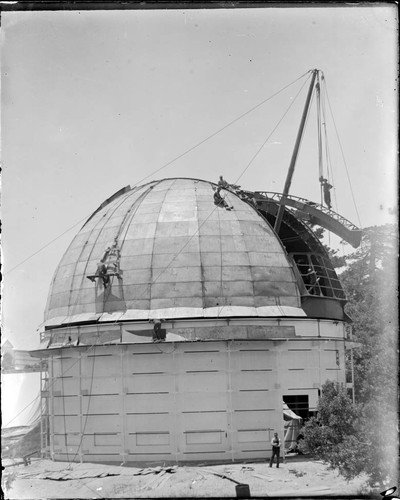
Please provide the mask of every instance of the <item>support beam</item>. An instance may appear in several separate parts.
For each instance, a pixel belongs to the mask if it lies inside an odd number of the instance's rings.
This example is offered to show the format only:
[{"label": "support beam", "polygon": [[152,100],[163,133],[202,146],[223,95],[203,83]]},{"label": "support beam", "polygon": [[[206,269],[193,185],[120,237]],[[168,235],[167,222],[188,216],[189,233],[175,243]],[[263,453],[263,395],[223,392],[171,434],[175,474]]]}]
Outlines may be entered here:
[{"label": "support beam", "polygon": [[312,71],[312,77],[305,104],[297,137],[292,156],[286,180],[283,192],[277,217],[275,222],[274,229],[277,234],[279,234],[279,232],[283,216],[285,206],[285,202],[289,191],[293,175],[298,154],[304,130],[304,128],[309,109],[312,94],[314,87],[316,77],[318,73],[317,68]]}]

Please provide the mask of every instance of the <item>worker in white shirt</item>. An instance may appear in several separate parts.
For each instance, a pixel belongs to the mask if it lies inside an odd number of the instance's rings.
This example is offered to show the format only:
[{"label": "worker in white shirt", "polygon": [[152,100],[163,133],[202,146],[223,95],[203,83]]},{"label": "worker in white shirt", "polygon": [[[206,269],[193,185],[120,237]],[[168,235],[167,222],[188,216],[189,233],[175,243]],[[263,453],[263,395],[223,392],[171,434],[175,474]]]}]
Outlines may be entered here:
[{"label": "worker in white shirt", "polygon": [[277,433],[274,433],[274,437],[271,441],[272,447],[272,455],[270,461],[269,467],[272,467],[275,455],[277,458],[277,466],[275,467],[279,468],[280,449],[281,443]]}]

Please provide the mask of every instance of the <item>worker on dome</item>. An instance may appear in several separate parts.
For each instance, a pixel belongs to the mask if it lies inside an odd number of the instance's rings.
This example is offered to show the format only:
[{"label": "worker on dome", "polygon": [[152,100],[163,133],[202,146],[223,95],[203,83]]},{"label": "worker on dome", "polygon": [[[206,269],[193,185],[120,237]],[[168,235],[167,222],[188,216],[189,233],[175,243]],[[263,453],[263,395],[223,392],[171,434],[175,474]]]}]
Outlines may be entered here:
[{"label": "worker on dome", "polygon": [[233,209],[233,206],[230,206],[222,196],[220,193],[221,187],[217,187],[215,190],[214,195],[214,204],[218,206],[219,207],[224,208],[229,211]]},{"label": "worker on dome", "polygon": [[327,206],[330,211],[331,209],[331,197],[330,190],[331,190],[333,186],[328,182],[328,180],[322,177],[321,176],[320,180],[323,190],[324,197],[324,201]]},{"label": "worker on dome", "polygon": [[228,182],[224,180],[222,175],[220,175],[218,183],[218,185],[220,188],[224,188],[226,189],[230,187],[229,183]]}]

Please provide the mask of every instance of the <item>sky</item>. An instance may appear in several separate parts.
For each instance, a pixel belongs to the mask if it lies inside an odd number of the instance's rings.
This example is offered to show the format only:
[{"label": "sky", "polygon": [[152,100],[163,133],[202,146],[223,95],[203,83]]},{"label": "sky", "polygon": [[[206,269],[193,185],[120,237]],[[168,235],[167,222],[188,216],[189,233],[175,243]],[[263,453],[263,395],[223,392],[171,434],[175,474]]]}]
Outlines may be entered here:
[{"label": "sky", "polygon": [[[327,105],[326,125],[331,163],[334,210],[363,228],[395,221],[390,212],[397,204],[397,13],[394,5],[379,3],[366,6],[258,8],[241,9],[3,12],[1,30],[1,87],[3,303],[2,308],[3,334],[19,349],[37,349],[39,341],[37,330],[41,324],[51,278],[68,245],[85,220],[103,201],[122,187],[169,177],[193,177],[217,182],[219,174],[249,190],[282,191],[295,141],[308,86],[306,73],[315,67],[324,73],[332,116]],[[313,101],[291,188],[291,194],[319,201],[318,163],[315,101]],[[194,149],[203,140],[293,82],[279,94]]]}]

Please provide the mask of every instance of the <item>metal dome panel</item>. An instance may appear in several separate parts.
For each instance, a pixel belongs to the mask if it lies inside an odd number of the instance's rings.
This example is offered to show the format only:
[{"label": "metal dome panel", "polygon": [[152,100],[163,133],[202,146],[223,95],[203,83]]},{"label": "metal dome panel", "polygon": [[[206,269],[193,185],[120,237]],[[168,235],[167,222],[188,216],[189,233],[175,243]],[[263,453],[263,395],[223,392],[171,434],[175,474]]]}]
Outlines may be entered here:
[{"label": "metal dome panel", "polygon": [[[210,308],[233,307],[261,308],[280,306],[300,308],[300,299],[294,274],[281,244],[270,226],[252,207],[230,192],[224,191],[226,201],[234,208],[229,211],[214,204],[212,183],[193,179],[166,179],[124,191],[93,214],[75,237],[63,257],[55,273],[50,290],[44,319],[132,311],[131,317],[141,317],[146,310],[152,318],[151,311],[160,310],[192,310],[196,316]],[[106,287],[94,276],[104,252],[114,243],[118,246],[121,276],[112,275]]]}]

